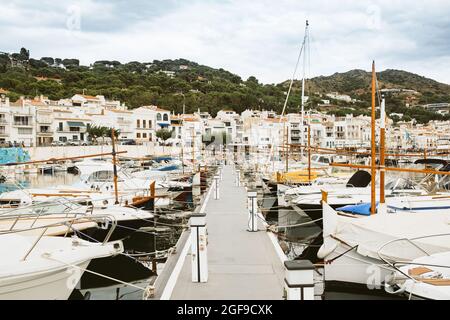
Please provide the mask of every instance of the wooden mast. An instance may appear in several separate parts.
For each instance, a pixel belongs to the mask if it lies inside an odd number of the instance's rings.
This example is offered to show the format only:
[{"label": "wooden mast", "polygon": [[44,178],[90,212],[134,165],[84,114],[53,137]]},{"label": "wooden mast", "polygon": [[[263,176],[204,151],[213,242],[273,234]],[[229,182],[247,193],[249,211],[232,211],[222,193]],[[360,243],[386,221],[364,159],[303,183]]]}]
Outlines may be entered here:
[{"label": "wooden mast", "polygon": [[385,129],[386,123],[385,118],[386,120],[385,113],[385,99],[383,98],[381,103],[380,112],[380,208],[383,213],[385,213],[385,168]]},{"label": "wooden mast", "polygon": [[376,119],[375,104],[376,99],[375,96],[376,91],[375,90],[375,63],[373,60],[372,69],[372,97],[371,120],[371,213],[372,215],[376,213],[376,187],[375,183],[376,177],[376,134],[375,129],[376,125],[375,120]]},{"label": "wooden mast", "polygon": [[115,139],[115,132],[114,128],[111,129],[112,149],[113,166],[114,180],[114,186],[115,200],[115,204],[119,204],[118,191],[118,182],[117,171],[116,158]]}]

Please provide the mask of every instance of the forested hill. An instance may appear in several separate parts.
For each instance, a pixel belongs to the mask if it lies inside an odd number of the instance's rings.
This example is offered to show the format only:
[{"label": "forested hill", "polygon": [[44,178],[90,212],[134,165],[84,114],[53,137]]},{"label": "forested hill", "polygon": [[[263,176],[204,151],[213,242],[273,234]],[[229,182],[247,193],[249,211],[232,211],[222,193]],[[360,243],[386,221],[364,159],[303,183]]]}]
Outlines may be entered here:
[{"label": "forested hill", "polygon": [[[22,48],[19,53],[8,54],[0,52],[0,88],[8,90],[11,100],[15,100],[22,95],[32,97],[39,94],[45,95],[52,99],[66,98],[83,91],[90,95],[103,95],[107,98],[121,100],[131,108],[153,104],[181,113],[184,98],[187,112],[192,112],[200,109],[215,114],[218,110],[226,108],[241,112],[248,108],[274,109],[281,112],[289,82],[278,84],[261,84],[254,76],[246,79],[222,69],[216,69],[183,59],[143,62],[98,61],[89,66],[82,66],[77,59],[62,59],[47,57],[32,59],[28,50]],[[418,92],[413,94],[406,92],[387,95],[388,110],[405,113],[407,117],[414,117],[423,122],[433,119],[442,119],[442,116],[424,111],[420,108],[406,108],[405,103],[416,105],[437,102],[450,102],[450,86],[408,72],[397,70],[386,70],[378,74],[380,88],[413,90]],[[307,81],[306,91],[310,98],[308,107],[321,109],[322,99],[329,99],[324,95],[333,91],[349,95],[358,101],[350,104],[331,99],[334,107],[323,110],[341,114],[350,112],[357,114],[367,113],[370,100],[370,73],[360,70],[354,70],[344,73],[338,73],[325,77],[317,77]],[[296,82],[288,106],[288,112],[297,112],[300,102],[301,82]]]}]

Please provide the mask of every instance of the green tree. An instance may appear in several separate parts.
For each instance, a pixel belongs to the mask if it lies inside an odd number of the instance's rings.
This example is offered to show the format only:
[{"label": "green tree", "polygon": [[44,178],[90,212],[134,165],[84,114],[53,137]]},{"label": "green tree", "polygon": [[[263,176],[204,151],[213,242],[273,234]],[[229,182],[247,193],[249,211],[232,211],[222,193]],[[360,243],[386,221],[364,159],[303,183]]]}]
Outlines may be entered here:
[{"label": "green tree", "polygon": [[169,139],[172,137],[173,132],[169,130],[165,129],[161,129],[156,132],[156,136],[161,139],[164,143]]}]

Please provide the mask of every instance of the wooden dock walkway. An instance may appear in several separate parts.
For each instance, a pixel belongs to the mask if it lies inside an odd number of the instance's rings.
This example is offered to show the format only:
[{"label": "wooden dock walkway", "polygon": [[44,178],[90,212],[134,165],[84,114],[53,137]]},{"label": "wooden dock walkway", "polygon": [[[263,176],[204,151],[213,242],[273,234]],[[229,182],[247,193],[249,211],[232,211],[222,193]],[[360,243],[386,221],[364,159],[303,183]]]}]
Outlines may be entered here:
[{"label": "wooden dock walkway", "polygon": [[241,300],[245,299],[254,300],[282,300],[284,279],[284,269],[281,256],[277,252],[275,245],[265,230],[264,225],[259,223],[259,232],[247,232],[248,221],[247,200],[247,193],[245,187],[235,187],[235,172],[231,166],[225,166],[223,170],[223,179],[220,183],[220,200],[215,200],[211,197],[207,197],[204,209],[206,215],[208,235],[208,252],[209,278],[207,283],[192,283],[191,278],[191,265],[189,241],[185,241],[184,250],[178,256],[180,267],[172,269],[175,275],[171,274],[173,284],[165,284],[170,288],[163,293],[167,299],[179,300],[183,299],[192,300],[229,300],[234,299]]}]

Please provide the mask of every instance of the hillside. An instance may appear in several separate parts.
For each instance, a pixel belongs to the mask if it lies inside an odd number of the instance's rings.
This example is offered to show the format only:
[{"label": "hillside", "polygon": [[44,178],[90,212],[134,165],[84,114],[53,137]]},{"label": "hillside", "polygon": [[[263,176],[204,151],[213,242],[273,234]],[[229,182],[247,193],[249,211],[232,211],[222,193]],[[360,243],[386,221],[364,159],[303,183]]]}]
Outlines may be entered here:
[{"label": "hillside", "polygon": [[[108,98],[124,101],[129,107],[133,108],[143,105],[155,104],[180,113],[185,100],[187,113],[200,109],[214,114],[222,108],[231,108],[239,112],[249,108],[261,108],[281,111],[289,82],[274,85],[262,84],[254,77],[244,80],[239,76],[222,69],[216,69],[183,59],[145,62],[131,62],[123,64],[118,61],[98,61],[89,66],[82,66],[77,59],[63,59],[44,57],[38,60],[31,58],[28,50],[22,48],[19,53],[7,54],[0,53],[0,87],[10,91],[11,101],[22,96],[46,95],[51,99],[66,98],[85,90],[86,94],[95,95],[101,94]],[[433,119],[442,119],[442,116],[425,111],[420,108],[405,108],[406,103],[414,105],[436,102],[450,102],[450,86],[405,71],[395,70],[388,70],[378,73],[380,89],[407,89],[417,91],[413,94],[409,93],[387,94],[388,111],[404,112],[409,117],[414,117],[423,122]],[[310,97],[308,108],[317,108],[327,93],[334,92],[349,95],[358,102],[349,104],[333,100],[334,108],[324,110],[340,114],[351,112],[355,114],[367,113],[370,102],[370,73],[362,70],[354,70],[347,72],[313,78],[307,82],[306,92]],[[294,86],[294,90],[288,105],[288,112],[297,112],[300,104],[301,82],[297,81]]]}]

